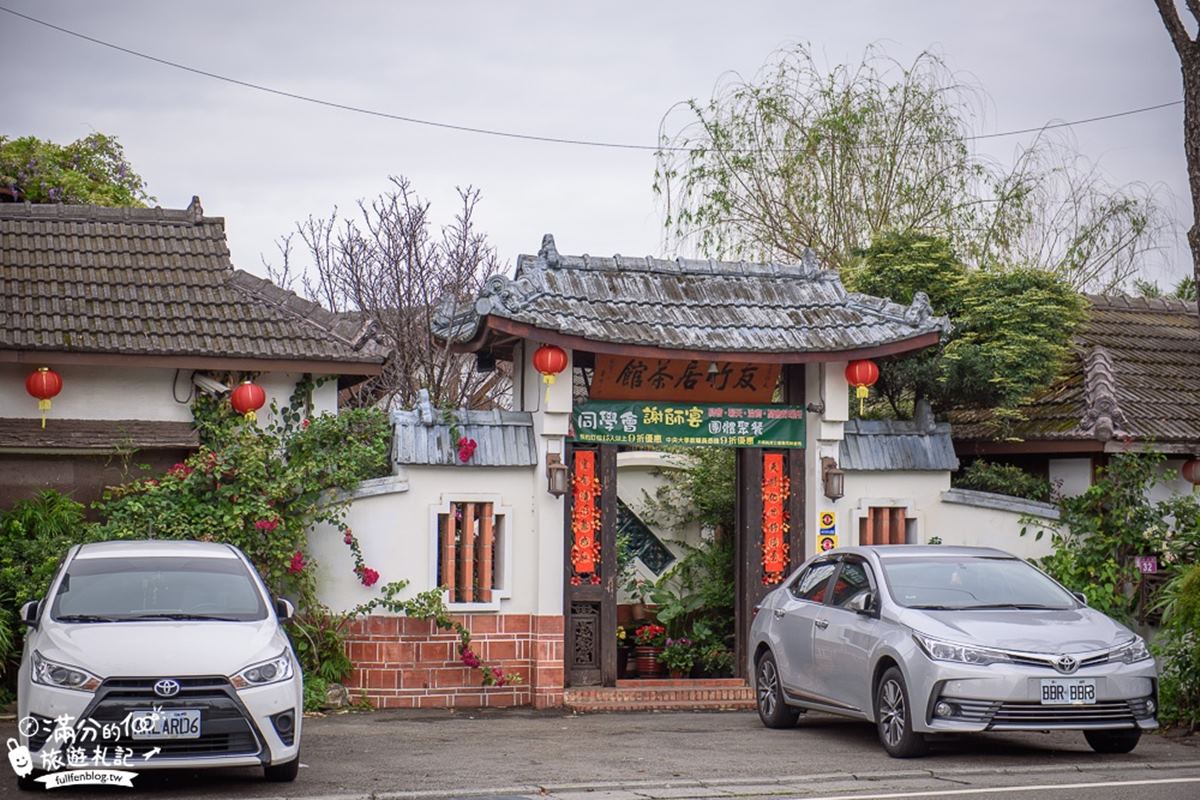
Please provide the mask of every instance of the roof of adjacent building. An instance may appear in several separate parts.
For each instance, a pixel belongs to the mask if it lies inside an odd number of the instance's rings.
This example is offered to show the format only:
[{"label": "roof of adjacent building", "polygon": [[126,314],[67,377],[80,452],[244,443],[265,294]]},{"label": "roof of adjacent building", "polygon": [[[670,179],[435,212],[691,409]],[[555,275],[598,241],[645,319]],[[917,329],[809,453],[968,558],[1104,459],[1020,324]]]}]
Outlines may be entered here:
[{"label": "roof of adjacent building", "polygon": [[[412,411],[393,411],[393,460],[398,465],[485,466],[536,466],[538,459],[531,413],[496,410],[458,410],[446,412],[433,407],[427,390],[421,389],[416,407]],[[467,462],[459,460],[459,440],[463,438],[476,441],[476,448]]]},{"label": "roof of adjacent building", "polygon": [[386,354],[369,325],[341,318],[273,283],[232,267],[223,218],[205,216],[197,197],[183,210],[0,203],[0,351],[113,355],[167,358],[193,357],[292,362],[327,363],[337,366],[326,371],[361,375],[378,372]]},{"label": "roof of adjacent building", "polygon": [[845,471],[956,471],[960,465],[955,454],[949,423],[935,423],[927,404],[920,404],[913,420],[878,420],[854,419],[844,424],[844,439],[840,442],[839,465]]},{"label": "roof of adjacent building", "polygon": [[810,252],[800,264],[751,263],[705,260],[575,256],[559,255],[553,237],[547,234],[537,255],[520,255],[514,277],[496,276],[488,280],[471,308],[460,308],[445,302],[434,326],[435,334],[467,350],[502,349],[507,338],[528,337],[560,342],[594,352],[630,352],[639,347],[663,354],[772,354],[781,362],[877,355],[918,349],[934,344],[948,327],[946,319],[933,316],[923,293],[909,306],[846,291],[836,272],[820,268]]},{"label": "roof of adjacent building", "polygon": [[[1075,335],[1075,353],[1064,377],[1020,410],[1026,418],[1006,428],[1006,438],[1023,441],[1093,442],[1100,448],[1105,442],[1129,441],[1200,446],[1200,315],[1194,302],[1165,298],[1089,295],[1090,313]],[[955,411],[951,416],[955,441],[985,442],[997,439],[990,411]]]}]

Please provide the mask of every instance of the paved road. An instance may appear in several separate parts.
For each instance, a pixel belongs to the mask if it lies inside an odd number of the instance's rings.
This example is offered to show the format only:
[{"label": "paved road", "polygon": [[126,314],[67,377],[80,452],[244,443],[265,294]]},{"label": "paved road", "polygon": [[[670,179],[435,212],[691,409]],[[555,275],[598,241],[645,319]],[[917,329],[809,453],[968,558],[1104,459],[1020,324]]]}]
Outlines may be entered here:
[{"label": "paved road", "polygon": [[[381,796],[428,798],[479,795],[495,798],[533,795],[548,800],[677,800],[681,798],[880,796],[934,798],[1012,797],[1049,798],[1194,798],[1200,795],[1200,747],[1155,736],[1145,737],[1136,751],[1126,756],[1097,756],[1077,733],[1000,734],[943,740],[926,759],[897,761],[883,754],[871,725],[811,714],[793,731],[764,730],[754,713],[664,713],[569,715],[558,712],[513,710],[472,713],[426,712],[375,712],[305,720],[301,775],[294,785],[265,784],[256,770],[227,770],[188,775],[141,775],[132,790],[55,790],[55,797],[76,798],[159,795],[182,798],[354,797]],[[1015,785],[1109,784],[1071,789],[1012,791]],[[13,780],[0,780],[0,796],[18,796]],[[11,723],[0,724],[0,737],[12,736]]]}]

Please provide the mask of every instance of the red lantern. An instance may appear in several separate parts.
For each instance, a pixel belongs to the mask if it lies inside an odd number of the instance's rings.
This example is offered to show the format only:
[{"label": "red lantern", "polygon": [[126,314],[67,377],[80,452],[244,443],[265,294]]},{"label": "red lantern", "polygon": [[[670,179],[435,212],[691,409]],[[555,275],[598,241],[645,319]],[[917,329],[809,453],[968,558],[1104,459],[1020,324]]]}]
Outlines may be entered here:
[{"label": "red lantern", "polygon": [[543,381],[547,386],[547,402],[549,398],[550,386],[555,383],[557,374],[566,369],[568,362],[567,353],[560,347],[548,344],[540,346],[533,356],[533,364],[535,368],[543,377]]},{"label": "red lantern", "polygon": [[61,377],[48,367],[41,367],[28,376],[25,384],[27,392],[39,401],[38,406],[41,413],[41,427],[45,429],[46,413],[51,409],[51,399],[61,392],[63,384]]},{"label": "red lantern", "polygon": [[253,382],[246,380],[234,389],[230,398],[231,404],[235,411],[252,421],[256,419],[256,411],[264,406],[266,398],[264,390]]},{"label": "red lantern", "polygon": [[1200,458],[1194,457],[1183,464],[1181,468],[1181,473],[1184,479],[1194,485],[1200,485]]},{"label": "red lantern", "polygon": [[860,401],[860,416],[865,412],[865,400],[868,395],[868,388],[875,384],[879,376],[879,369],[873,361],[867,360],[859,360],[848,363],[845,372],[845,376],[848,383],[856,388],[856,396]]}]

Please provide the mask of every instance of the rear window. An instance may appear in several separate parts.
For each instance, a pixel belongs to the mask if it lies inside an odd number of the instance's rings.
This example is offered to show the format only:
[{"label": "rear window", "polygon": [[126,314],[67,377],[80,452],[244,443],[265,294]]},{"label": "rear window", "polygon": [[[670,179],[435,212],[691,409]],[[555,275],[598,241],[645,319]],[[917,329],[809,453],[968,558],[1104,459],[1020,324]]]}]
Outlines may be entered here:
[{"label": "rear window", "polygon": [[51,609],[52,619],[67,622],[122,622],[144,620],[180,619],[250,621],[266,619],[267,609],[257,583],[239,558],[159,557],[78,559],[72,562],[55,595]]}]

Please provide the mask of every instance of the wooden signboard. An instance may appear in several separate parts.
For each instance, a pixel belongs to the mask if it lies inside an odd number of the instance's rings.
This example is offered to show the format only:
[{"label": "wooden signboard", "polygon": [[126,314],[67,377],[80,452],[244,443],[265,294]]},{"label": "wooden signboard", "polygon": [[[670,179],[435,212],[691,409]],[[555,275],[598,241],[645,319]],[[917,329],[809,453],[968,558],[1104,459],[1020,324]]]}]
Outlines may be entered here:
[{"label": "wooden signboard", "polygon": [[753,364],[725,361],[671,360],[597,354],[590,394],[592,400],[662,400],[695,402],[771,404],[779,379],[781,366],[777,364]]}]

